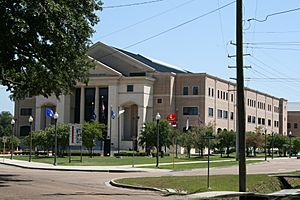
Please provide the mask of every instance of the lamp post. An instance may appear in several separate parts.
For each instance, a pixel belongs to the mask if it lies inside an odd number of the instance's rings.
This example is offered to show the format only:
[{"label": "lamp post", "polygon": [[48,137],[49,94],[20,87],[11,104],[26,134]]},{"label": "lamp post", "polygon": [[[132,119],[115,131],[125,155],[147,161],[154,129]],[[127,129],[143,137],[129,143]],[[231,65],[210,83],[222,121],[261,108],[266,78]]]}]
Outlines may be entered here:
[{"label": "lamp post", "polygon": [[288,134],[289,138],[289,158],[291,158],[291,141],[292,133],[293,132],[289,131],[289,136]]},{"label": "lamp post", "polygon": [[33,161],[32,160],[32,126],[33,118],[31,115],[28,120],[30,125],[30,149],[29,158],[29,162]]},{"label": "lamp post", "polygon": [[11,121],[12,129],[11,142],[10,140],[11,144],[11,155],[10,159],[14,158],[13,157],[13,150],[14,148],[13,143],[14,129],[15,121],[13,118]]},{"label": "lamp post", "polygon": [[266,152],[267,146],[267,129],[265,129],[265,144],[264,148],[265,154],[265,162],[267,159],[267,150]]},{"label": "lamp post", "polygon": [[156,167],[159,167],[159,121],[161,118],[160,114],[158,113],[156,114],[157,128],[156,126],[157,132],[157,144],[156,149],[157,147],[156,162]]},{"label": "lamp post", "polygon": [[274,149],[273,151],[274,147],[274,133],[273,130],[271,135],[272,137],[272,160],[274,157]]},{"label": "lamp post", "polygon": [[59,116],[59,115],[56,111],[54,115],[55,125],[55,150],[54,161],[53,165],[56,165],[57,163],[57,120]]}]

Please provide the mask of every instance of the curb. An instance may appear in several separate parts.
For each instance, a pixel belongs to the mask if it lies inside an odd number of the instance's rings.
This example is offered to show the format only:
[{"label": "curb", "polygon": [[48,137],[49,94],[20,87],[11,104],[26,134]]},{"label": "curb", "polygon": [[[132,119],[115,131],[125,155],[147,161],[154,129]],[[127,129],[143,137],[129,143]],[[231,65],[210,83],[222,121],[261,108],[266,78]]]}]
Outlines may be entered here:
[{"label": "curb", "polygon": [[42,170],[60,171],[72,171],[89,172],[99,172],[116,173],[137,173],[144,172],[146,171],[138,170],[134,170],[110,169],[74,169],[60,168],[56,168],[38,167],[32,167],[15,164],[10,163],[0,162],[0,164],[17,167],[25,169]]},{"label": "curb", "polygon": [[132,189],[143,190],[156,191],[163,192],[167,192],[169,191],[157,188],[152,187],[136,186],[124,184],[118,183],[114,181],[119,180],[117,177],[116,179],[109,180],[111,181],[109,183],[113,186],[118,187]]}]

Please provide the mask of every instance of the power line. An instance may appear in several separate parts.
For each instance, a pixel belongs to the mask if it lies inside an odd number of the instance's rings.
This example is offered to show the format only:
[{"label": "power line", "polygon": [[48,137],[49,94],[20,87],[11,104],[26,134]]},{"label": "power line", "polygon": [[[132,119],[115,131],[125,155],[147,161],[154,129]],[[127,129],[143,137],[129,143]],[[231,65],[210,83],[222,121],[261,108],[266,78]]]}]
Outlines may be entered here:
[{"label": "power line", "polygon": [[142,5],[155,3],[165,1],[163,0],[153,0],[151,1],[139,2],[128,4],[116,5],[108,6],[104,6],[101,8],[105,9],[118,8],[120,8],[133,6],[137,6]]},{"label": "power line", "polygon": [[[237,1],[233,1],[220,7],[216,9],[210,11],[206,13],[189,20],[186,21],[182,23],[165,30],[157,34],[151,36],[147,38],[132,44],[125,47],[122,49],[127,49],[142,43],[152,39],[169,32],[183,26],[199,19],[213,13],[217,11],[225,8],[235,3]],[[109,53],[108,54],[101,57],[98,59],[101,59],[114,54],[118,52],[116,51]]]},{"label": "power line", "polygon": [[210,11],[206,13],[194,18],[184,22],[180,24],[166,30],[154,35],[140,41],[128,46],[123,49],[126,49],[132,47],[149,40],[157,37],[173,30],[190,23],[199,19],[215,12],[229,6],[230,5],[231,5],[237,1],[233,1],[229,3],[216,9]]},{"label": "power line", "polygon": [[[300,33],[300,31],[298,30],[293,30],[289,31],[265,31],[257,32],[256,30],[255,34],[285,34],[296,33]],[[246,34],[252,34],[252,32],[250,32],[245,31],[245,32],[242,33]]]},{"label": "power line", "polygon": [[165,14],[176,9],[181,7],[194,1],[196,0],[190,0],[188,1],[187,1],[183,3],[169,9],[159,13],[155,15],[153,15],[149,17],[132,24],[116,30],[104,35],[101,37],[100,38],[102,39],[108,37],[112,35],[123,31],[140,24],[150,20],[157,17]]},{"label": "power line", "polygon": [[292,9],[278,12],[270,14],[265,17],[266,18],[261,20],[254,18],[253,18],[246,20],[250,22],[251,21],[263,22],[267,21],[268,18],[272,16],[283,14],[289,13],[290,12],[294,12],[300,10],[300,8],[294,8],[296,9]]},{"label": "power line", "polygon": [[275,48],[269,47],[248,47],[246,46],[245,48],[259,49],[270,50],[277,50],[292,51],[300,51],[300,49],[294,48],[279,48],[273,47]]}]

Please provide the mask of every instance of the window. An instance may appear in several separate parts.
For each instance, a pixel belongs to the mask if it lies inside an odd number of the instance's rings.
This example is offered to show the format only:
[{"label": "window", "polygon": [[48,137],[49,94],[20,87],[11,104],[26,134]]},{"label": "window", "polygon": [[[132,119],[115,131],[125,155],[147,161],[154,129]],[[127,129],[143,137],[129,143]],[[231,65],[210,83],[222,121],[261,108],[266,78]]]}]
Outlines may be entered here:
[{"label": "window", "polygon": [[230,112],[230,119],[233,120],[234,118],[234,113],[232,112]]},{"label": "window", "polygon": [[214,90],[215,89],[211,88],[211,94],[212,98],[214,95]]},{"label": "window", "polygon": [[248,123],[251,123],[251,117],[252,116],[248,115]]},{"label": "window", "polygon": [[254,116],[252,116],[252,123],[256,123],[256,117]]},{"label": "window", "polygon": [[258,120],[258,124],[261,124],[261,118],[259,116]]},{"label": "window", "polygon": [[133,85],[127,85],[127,92],[133,92],[134,88]]},{"label": "window", "polygon": [[211,88],[208,88],[208,96],[211,96]]},{"label": "window", "polygon": [[213,117],[213,108],[208,108],[208,115],[209,117]]},{"label": "window", "polygon": [[198,115],[198,107],[183,107],[183,115]]},{"label": "window", "polygon": [[297,129],[298,128],[298,124],[296,123],[294,123],[294,129]]},{"label": "window", "polygon": [[222,118],[222,110],[218,109],[217,112],[217,116],[218,118]]},{"label": "window", "polygon": [[287,128],[290,129],[291,127],[291,123],[287,123]]},{"label": "window", "polygon": [[20,135],[21,137],[28,136],[30,132],[30,126],[21,126],[20,129]]},{"label": "window", "polygon": [[157,103],[160,104],[162,103],[162,99],[160,97],[158,100],[157,98]]},{"label": "window", "polygon": [[219,92],[220,93],[219,89],[217,93],[217,98],[221,97],[220,96]]},{"label": "window", "polygon": [[20,110],[21,116],[31,116],[32,114],[32,108],[21,108],[21,112]]},{"label": "window", "polygon": [[233,102],[234,98],[233,94],[231,94],[231,102]]},{"label": "window", "polygon": [[262,118],[262,125],[265,125],[265,118]]},{"label": "window", "polygon": [[198,95],[198,86],[194,86],[193,89],[193,95]]},{"label": "window", "polygon": [[226,93],[226,100],[228,100],[228,93]]},{"label": "window", "polygon": [[224,109],[223,113],[223,117],[224,119],[228,119],[228,111],[225,111]]},{"label": "window", "polygon": [[183,95],[188,95],[188,87],[183,87]]},{"label": "window", "polygon": [[268,119],[268,126],[271,126],[271,121],[272,120]]}]

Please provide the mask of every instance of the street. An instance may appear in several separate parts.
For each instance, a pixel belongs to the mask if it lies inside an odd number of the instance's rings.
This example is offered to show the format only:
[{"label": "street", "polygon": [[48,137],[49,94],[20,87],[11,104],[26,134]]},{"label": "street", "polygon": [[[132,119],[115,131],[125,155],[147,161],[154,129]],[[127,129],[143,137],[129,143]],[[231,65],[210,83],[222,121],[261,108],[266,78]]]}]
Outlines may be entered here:
[{"label": "street", "polygon": [[[0,189],[1,199],[13,200],[18,199],[46,199],[44,200],[61,199],[65,200],[74,199],[104,199],[115,200],[120,199],[124,200],[139,199],[148,199],[152,200],[163,199],[187,199],[183,196],[174,196],[164,197],[158,192],[126,189],[113,187],[108,184],[109,181],[116,178],[133,177],[142,177],[161,176],[165,175],[172,176],[181,176],[206,175],[208,169],[195,169],[193,170],[168,172],[164,171],[143,172],[135,173],[118,173],[96,172],[61,171],[49,170],[38,170],[26,169],[0,164]],[[300,159],[292,158],[283,158],[279,159],[269,160],[266,162],[251,164],[247,166],[247,174],[264,173],[284,173],[286,172],[300,170]],[[211,174],[238,174],[238,166],[229,166],[231,167],[213,168],[211,170]]]},{"label": "street", "polygon": [[[157,192],[138,190],[132,190],[112,187],[107,184],[108,181],[114,178],[121,177],[126,177],[139,176],[142,174],[126,173],[114,173],[92,172],[72,172],[22,169],[22,168],[0,165],[0,192],[1,196],[0,199],[18,200],[23,199],[43,199],[47,200],[54,199],[58,200],[63,199],[63,200],[76,199],[100,199],[115,200],[120,199],[124,200],[139,199],[149,199],[153,200],[162,199],[162,196]],[[174,197],[166,197],[163,199],[177,199]]]}]

